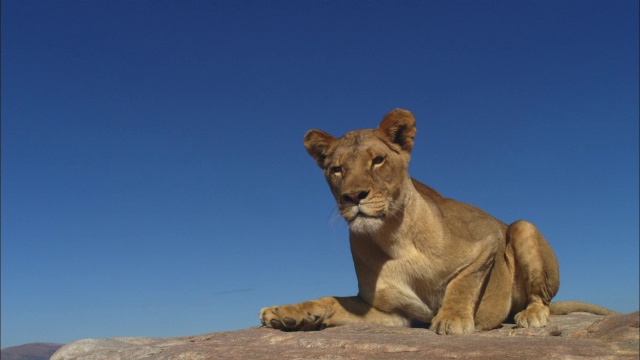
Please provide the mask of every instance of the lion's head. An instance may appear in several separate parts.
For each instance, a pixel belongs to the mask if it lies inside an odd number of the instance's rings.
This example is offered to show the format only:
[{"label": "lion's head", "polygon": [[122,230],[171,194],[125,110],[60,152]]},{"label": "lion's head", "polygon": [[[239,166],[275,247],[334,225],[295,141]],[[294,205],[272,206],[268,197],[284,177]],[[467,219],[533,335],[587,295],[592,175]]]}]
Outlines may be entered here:
[{"label": "lion's head", "polygon": [[380,228],[386,218],[400,207],[402,186],[410,182],[408,167],[414,137],[416,133],[414,116],[407,110],[396,109],[385,115],[378,128],[352,131],[337,139],[321,130],[311,130],[305,135],[304,144],[309,153],[323,170],[326,179],[337,202],[340,213],[349,224],[352,232],[373,232]]}]

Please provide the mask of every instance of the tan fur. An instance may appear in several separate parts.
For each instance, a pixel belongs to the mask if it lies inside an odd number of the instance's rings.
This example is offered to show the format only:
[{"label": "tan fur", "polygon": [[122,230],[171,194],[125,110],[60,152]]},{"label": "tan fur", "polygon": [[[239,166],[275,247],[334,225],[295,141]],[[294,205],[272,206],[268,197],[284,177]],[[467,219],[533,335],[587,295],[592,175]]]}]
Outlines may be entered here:
[{"label": "tan fur", "polygon": [[[349,323],[370,323],[409,326],[413,319],[432,324],[430,328],[439,334],[457,334],[498,327],[511,315],[521,327],[539,327],[547,324],[550,313],[549,304],[559,287],[559,268],[554,252],[534,225],[525,221],[518,221],[508,226],[480,209],[467,204],[443,197],[436,191],[410,177],[407,170],[416,130],[414,117],[408,110],[396,109],[386,115],[377,129],[368,129],[349,132],[339,139],[318,130],[311,130],[305,136],[305,148],[323,170],[341,214],[349,224],[351,249],[359,285],[359,295],[351,297],[327,297],[298,304],[271,307],[260,310],[260,320],[266,326],[286,330],[312,330]],[[609,311],[593,305],[578,303],[553,304],[554,312],[586,311],[603,313]]]}]

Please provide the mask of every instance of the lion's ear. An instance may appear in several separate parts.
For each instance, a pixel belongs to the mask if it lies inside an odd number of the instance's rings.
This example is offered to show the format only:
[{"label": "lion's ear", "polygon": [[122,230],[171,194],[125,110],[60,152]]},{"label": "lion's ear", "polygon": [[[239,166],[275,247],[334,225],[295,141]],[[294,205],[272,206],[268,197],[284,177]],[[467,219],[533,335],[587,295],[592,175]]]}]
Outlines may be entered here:
[{"label": "lion's ear", "polygon": [[415,119],[412,113],[406,110],[400,109],[395,109],[386,114],[379,125],[378,130],[384,134],[390,141],[400,146],[403,151],[410,152],[412,150],[414,143],[413,139],[416,133],[415,123]]},{"label": "lion's ear", "polygon": [[327,156],[327,151],[329,147],[336,139],[329,134],[319,130],[314,129],[307,132],[304,137],[304,145],[307,151],[316,161],[318,165],[323,169],[325,165],[324,163]]}]

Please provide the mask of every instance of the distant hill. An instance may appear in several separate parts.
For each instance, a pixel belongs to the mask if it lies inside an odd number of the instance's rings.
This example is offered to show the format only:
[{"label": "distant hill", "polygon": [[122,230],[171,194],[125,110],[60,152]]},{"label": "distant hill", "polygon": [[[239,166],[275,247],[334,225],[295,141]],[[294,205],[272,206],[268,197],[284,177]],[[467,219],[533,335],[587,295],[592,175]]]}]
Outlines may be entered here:
[{"label": "distant hill", "polygon": [[53,353],[63,346],[63,344],[43,343],[30,343],[28,344],[5,348],[0,351],[0,358],[3,360],[49,360],[49,359]]}]

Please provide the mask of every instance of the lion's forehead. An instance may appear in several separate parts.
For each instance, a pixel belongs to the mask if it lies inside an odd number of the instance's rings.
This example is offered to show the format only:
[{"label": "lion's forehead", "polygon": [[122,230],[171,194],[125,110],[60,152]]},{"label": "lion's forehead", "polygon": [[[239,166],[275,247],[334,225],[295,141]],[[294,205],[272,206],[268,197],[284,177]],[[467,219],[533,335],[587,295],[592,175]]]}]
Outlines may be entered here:
[{"label": "lion's forehead", "polygon": [[353,160],[365,158],[368,159],[375,156],[383,155],[389,149],[386,145],[379,137],[375,135],[375,130],[371,129],[364,129],[350,132],[346,134],[341,138],[336,141],[335,146],[330,157],[336,162],[340,162],[343,163],[349,160]]}]

